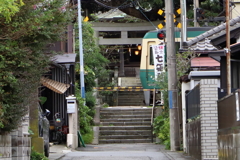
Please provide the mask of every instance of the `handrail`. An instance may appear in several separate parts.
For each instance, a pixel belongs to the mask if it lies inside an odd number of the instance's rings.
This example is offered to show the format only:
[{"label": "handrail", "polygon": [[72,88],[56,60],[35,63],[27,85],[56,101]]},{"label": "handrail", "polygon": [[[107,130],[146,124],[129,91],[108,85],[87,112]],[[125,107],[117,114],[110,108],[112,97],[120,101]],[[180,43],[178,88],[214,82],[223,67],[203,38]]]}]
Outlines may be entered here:
[{"label": "handrail", "polygon": [[154,87],[153,94],[153,103],[152,110],[151,119],[151,123],[152,137],[152,144],[153,142],[153,121],[154,117],[155,105],[155,96],[156,90]]}]

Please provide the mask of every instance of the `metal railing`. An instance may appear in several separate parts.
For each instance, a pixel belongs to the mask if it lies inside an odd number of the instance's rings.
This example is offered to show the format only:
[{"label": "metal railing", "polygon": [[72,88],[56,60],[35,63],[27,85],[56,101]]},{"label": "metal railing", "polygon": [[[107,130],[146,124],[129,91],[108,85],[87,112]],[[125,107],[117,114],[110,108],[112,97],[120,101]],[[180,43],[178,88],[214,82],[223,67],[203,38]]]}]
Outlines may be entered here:
[{"label": "metal railing", "polygon": [[190,119],[195,117],[199,115],[200,115],[200,84],[198,84],[198,85],[194,87],[195,88],[191,90],[186,96],[186,119]]},{"label": "metal railing", "polygon": [[155,107],[155,103],[156,95],[155,97],[156,91],[155,87],[153,93],[153,104],[152,108],[151,121],[151,132],[152,136],[151,139],[153,144],[153,135],[154,137],[153,133],[153,129],[154,115]]}]

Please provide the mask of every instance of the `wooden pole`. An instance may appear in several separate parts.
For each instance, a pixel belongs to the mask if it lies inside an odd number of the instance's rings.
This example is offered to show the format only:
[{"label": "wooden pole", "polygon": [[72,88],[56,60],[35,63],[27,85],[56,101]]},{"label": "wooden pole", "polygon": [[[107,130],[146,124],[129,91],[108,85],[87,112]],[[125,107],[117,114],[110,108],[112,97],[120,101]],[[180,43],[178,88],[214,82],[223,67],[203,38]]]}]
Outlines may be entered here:
[{"label": "wooden pole", "polygon": [[226,9],[226,50],[225,48],[226,54],[226,65],[227,81],[227,95],[231,94],[231,60],[230,45],[230,29],[229,18],[230,20],[229,11],[229,0],[226,0],[226,7],[225,5]]}]

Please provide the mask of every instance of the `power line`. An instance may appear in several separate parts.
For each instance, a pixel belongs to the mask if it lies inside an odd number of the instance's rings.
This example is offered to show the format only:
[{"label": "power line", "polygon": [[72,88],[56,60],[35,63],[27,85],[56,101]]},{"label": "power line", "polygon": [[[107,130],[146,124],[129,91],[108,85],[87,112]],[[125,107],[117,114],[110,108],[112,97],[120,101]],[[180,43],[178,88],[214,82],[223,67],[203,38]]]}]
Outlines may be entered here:
[{"label": "power line", "polygon": [[[94,0],[96,3],[108,9],[116,9],[116,8],[120,9],[124,9],[130,7],[131,7],[131,3],[124,5],[127,1],[128,3],[128,0],[127,0],[121,5],[117,7],[115,7],[109,6],[105,4],[98,1],[99,0]],[[133,1],[136,2],[137,2],[137,0]]]},{"label": "power line", "polygon": [[[142,12],[141,8],[138,9],[141,13],[151,24],[157,31],[158,29],[147,16]],[[133,2],[135,6],[137,6],[136,3]]]},{"label": "power line", "polygon": [[[96,3],[104,7],[109,9],[113,9],[112,12],[108,13],[110,14],[104,16],[104,17],[98,19],[104,19],[102,18],[106,17],[115,11],[117,10],[115,9],[124,9],[130,7],[131,7],[132,4],[135,4],[133,5],[138,6],[136,3],[139,1],[137,0],[131,0],[132,2],[128,4],[124,5],[127,1],[128,3],[128,0],[127,0],[121,5],[117,7],[114,7],[106,5],[102,3],[97,0],[95,0]],[[143,16],[149,21],[147,22],[150,22],[153,27],[154,27],[157,31],[158,29],[152,22],[143,12],[140,6],[138,9]]]}]

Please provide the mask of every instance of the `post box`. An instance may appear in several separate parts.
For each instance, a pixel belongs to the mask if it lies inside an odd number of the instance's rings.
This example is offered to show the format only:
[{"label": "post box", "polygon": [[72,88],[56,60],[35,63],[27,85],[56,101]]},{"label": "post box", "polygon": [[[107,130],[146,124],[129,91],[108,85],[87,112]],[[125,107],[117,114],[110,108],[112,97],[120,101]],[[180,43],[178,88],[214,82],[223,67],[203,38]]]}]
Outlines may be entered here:
[{"label": "post box", "polygon": [[75,107],[77,106],[76,103],[76,97],[68,96],[70,97],[66,97],[67,101],[67,113],[75,113],[76,109]]}]

